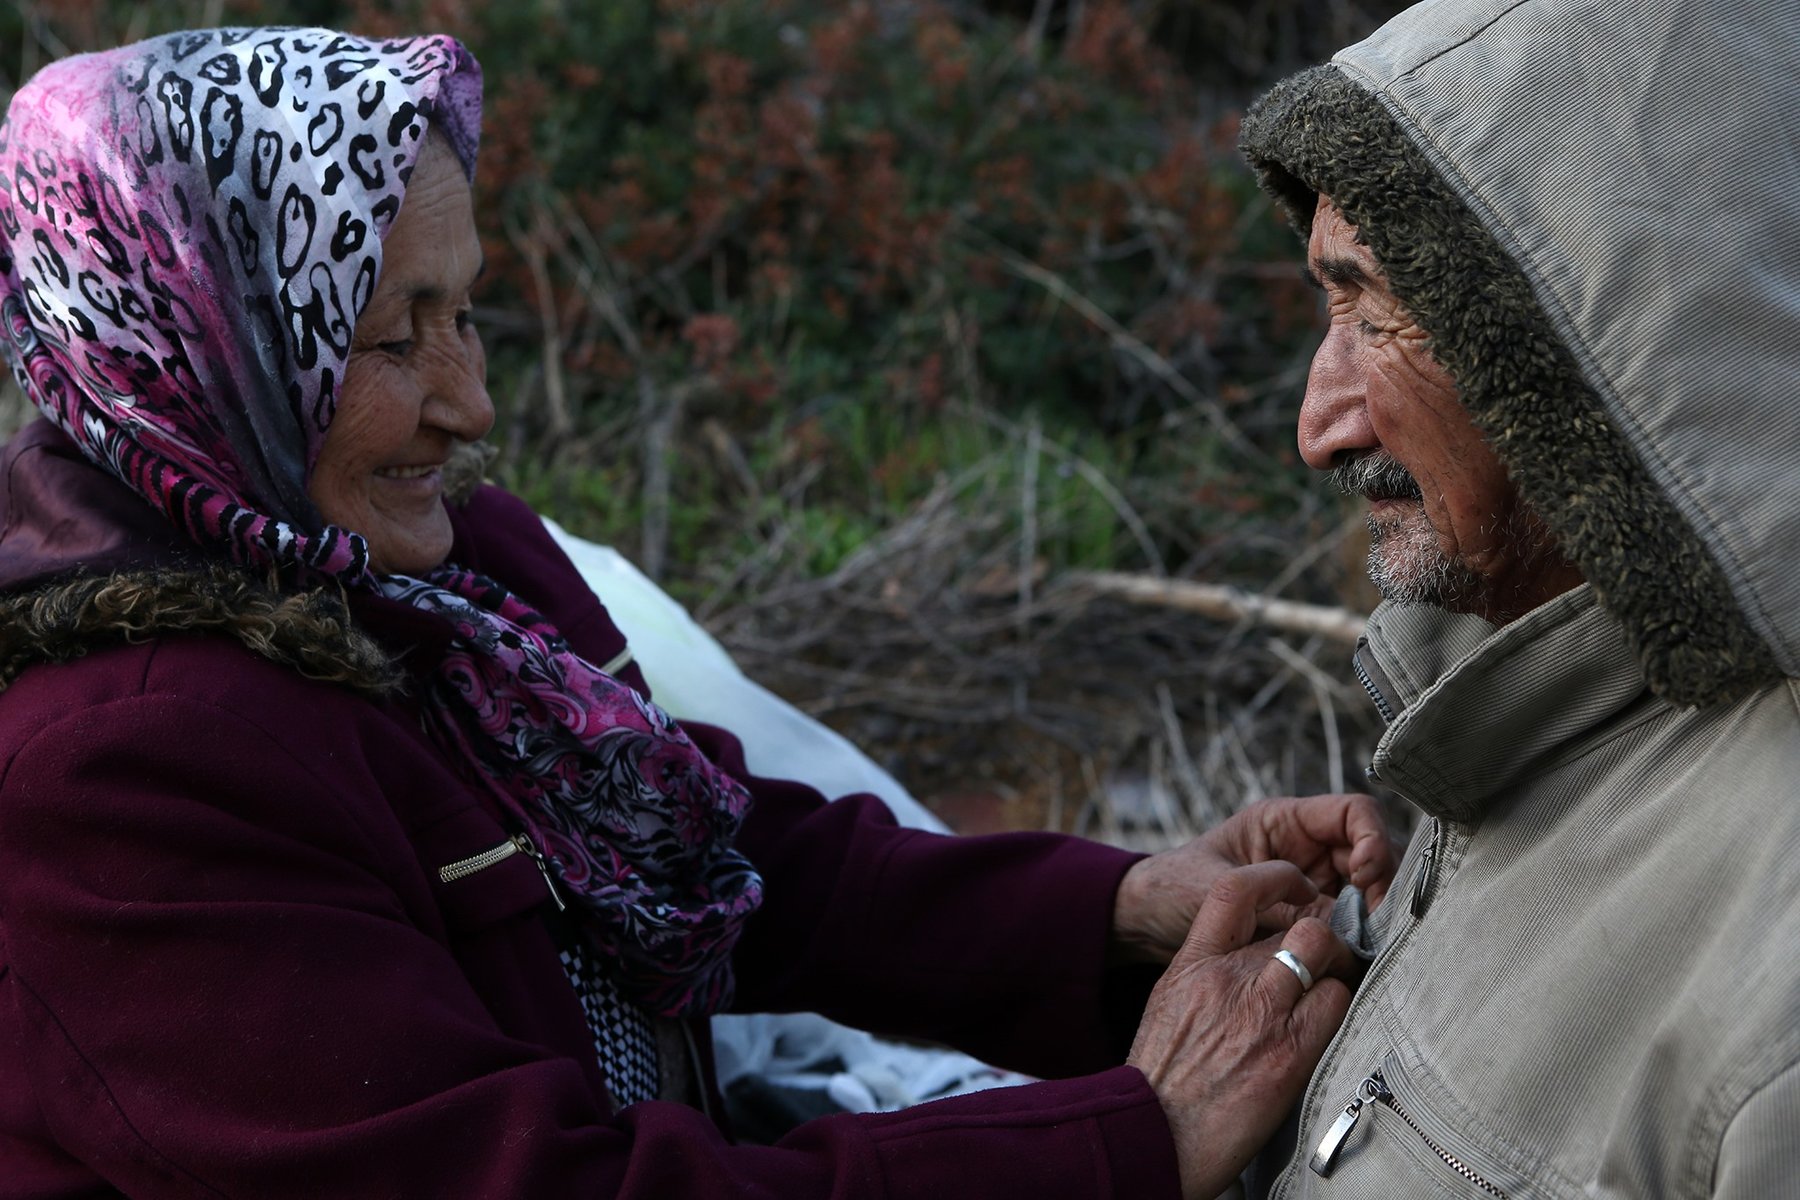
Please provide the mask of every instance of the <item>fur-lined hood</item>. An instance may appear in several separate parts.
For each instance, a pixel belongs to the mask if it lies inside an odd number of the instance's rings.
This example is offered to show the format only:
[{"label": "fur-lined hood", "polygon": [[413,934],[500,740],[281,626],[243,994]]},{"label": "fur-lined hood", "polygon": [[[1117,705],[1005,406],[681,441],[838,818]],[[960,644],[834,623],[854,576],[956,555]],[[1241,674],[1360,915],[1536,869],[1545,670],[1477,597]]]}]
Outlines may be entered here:
[{"label": "fur-lined hood", "polygon": [[1632,640],[1652,688],[1680,704],[1713,704],[1800,669],[1800,475],[1791,462],[1800,426],[1800,158],[1795,157],[1800,10],[1711,0],[1444,0],[1416,5],[1367,40],[1275,87],[1245,118],[1243,150],[1304,236],[1318,192],[1330,195],[1380,260],[1527,500],[1537,508]]}]

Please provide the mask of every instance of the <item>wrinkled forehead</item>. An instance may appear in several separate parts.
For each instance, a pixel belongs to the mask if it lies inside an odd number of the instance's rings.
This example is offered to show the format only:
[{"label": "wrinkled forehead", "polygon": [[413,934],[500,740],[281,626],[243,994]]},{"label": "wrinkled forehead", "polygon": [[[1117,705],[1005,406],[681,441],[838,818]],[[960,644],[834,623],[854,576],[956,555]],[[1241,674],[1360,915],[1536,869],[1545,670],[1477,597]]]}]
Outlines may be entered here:
[{"label": "wrinkled forehead", "polygon": [[1386,290],[1386,273],[1373,251],[1364,241],[1359,230],[1343,213],[1329,196],[1320,193],[1316,199],[1307,241],[1308,271],[1322,284],[1337,282],[1362,286],[1375,284]]}]

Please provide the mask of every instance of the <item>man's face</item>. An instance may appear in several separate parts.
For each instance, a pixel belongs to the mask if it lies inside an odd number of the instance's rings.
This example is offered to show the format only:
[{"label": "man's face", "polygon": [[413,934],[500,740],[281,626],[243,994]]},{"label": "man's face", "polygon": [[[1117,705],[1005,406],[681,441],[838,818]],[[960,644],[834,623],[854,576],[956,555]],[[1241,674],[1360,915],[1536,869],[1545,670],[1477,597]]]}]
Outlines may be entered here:
[{"label": "man's face", "polygon": [[1356,240],[1356,231],[1328,198],[1319,197],[1308,252],[1309,270],[1328,296],[1329,328],[1312,364],[1299,424],[1299,446],[1304,460],[1315,469],[1332,471],[1334,483],[1369,500],[1370,576],[1387,599],[1436,604],[1503,624],[1581,582],[1578,570],[1563,558],[1540,520],[1522,501],[1500,462],[1459,401],[1455,384],[1430,355],[1427,337],[1396,299],[1371,251]]}]

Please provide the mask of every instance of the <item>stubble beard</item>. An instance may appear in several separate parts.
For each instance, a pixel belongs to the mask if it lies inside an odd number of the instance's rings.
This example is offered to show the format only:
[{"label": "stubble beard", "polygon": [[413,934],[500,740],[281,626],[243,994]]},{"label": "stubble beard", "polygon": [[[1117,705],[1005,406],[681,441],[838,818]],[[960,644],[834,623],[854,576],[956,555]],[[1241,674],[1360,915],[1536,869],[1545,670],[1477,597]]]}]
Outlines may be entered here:
[{"label": "stubble beard", "polygon": [[1427,604],[1454,610],[1467,609],[1483,592],[1487,582],[1460,559],[1444,553],[1438,535],[1425,514],[1420,486],[1407,470],[1390,456],[1376,451],[1341,463],[1330,472],[1330,481],[1340,492],[1371,500],[1398,501],[1367,517],[1370,541],[1367,563],[1369,578],[1385,600],[1406,604]]}]

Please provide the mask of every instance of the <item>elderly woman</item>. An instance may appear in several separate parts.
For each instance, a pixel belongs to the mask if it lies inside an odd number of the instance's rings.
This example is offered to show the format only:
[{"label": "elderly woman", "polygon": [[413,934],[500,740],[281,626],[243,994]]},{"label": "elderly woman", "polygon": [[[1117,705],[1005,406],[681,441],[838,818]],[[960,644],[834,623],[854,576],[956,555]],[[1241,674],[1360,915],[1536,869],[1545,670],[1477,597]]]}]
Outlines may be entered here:
[{"label": "elderly woman", "polygon": [[[4,450],[0,557],[0,1190],[9,1196],[1172,1196],[1216,1193],[1280,1119],[1345,1011],[1349,954],[1307,907],[1351,883],[1380,896],[1392,861],[1367,798],[1325,797],[1263,805],[1189,847],[1147,860],[1050,834],[952,840],[898,829],[873,797],[828,804],[802,785],[750,778],[729,734],[675,724],[650,703],[621,635],[529,511],[492,487],[446,503],[446,465],[493,420],[469,297],[482,266],[471,201],[481,77],[467,51],[443,36],[374,42],[320,30],[221,30],[181,34],[49,66],[15,97],[0,136],[0,304],[8,361],[43,417]],[[717,1121],[703,1017],[728,1008],[815,1009],[873,1028],[941,1040],[1056,1081],[802,1127],[774,1148],[734,1147]],[[1175,961],[1147,1002],[1125,963]]]}]

